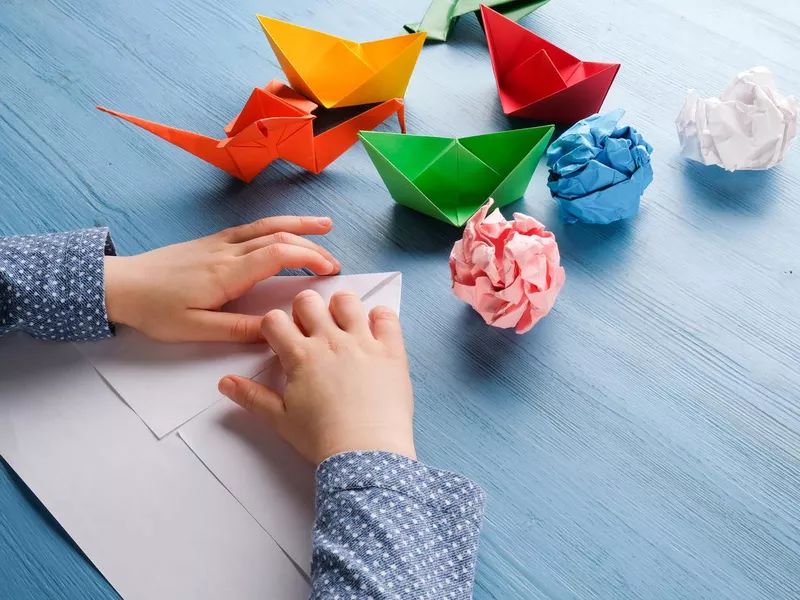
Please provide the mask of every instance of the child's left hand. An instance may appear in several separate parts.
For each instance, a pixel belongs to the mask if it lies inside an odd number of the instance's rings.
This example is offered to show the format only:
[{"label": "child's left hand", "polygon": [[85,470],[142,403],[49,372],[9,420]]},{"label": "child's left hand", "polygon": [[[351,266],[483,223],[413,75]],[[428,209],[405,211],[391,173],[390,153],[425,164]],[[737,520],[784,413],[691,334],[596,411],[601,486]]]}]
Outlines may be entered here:
[{"label": "child's left hand", "polygon": [[243,295],[258,282],[276,274],[285,268],[307,268],[319,275],[331,275],[340,272],[341,264],[320,246],[300,236],[327,234],[333,226],[330,218],[284,216],[263,219],[253,223],[228,229],[207,237],[158,249],[135,256],[110,256],[105,258],[105,285],[107,314],[110,321],[134,327],[152,338],[165,341],[220,341],[255,342],[263,340],[260,330],[262,317],[218,312],[224,304]]}]

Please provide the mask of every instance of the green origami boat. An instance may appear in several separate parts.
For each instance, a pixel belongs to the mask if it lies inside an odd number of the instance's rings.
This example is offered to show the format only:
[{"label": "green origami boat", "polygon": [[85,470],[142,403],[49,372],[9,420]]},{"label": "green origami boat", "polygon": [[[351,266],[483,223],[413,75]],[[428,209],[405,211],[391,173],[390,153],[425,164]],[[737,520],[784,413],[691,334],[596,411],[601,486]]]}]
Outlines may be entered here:
[{"label": "green origami boat", "polygon": [[400,204],[456,226],[462,226],[490,196],[497,206],[503,206],[522,197],[554,131],[553,125],[473,136],[459,139],[364,131],[359,132],[359,136],[394,200]]}]

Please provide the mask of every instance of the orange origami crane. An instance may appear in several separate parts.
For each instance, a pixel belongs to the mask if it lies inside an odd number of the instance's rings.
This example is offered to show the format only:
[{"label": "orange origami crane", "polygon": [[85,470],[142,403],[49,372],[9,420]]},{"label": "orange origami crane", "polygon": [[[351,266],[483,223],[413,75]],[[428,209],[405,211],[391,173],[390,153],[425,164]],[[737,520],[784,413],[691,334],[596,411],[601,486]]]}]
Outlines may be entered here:
[{"label": "orange origami crane", "polygon": [[292,87],[326,108],[341,107],[380,102],[395,98],[403,97],[426,36],[424,32],[361,43],[356,42],[279,20],[256,15],[281,66]]},{"label": "orange origami crane", "polygon": [[481,5],[481,12],[503,112],[507,115],[557,123],[573,123],[599,111],[621,65],[613,63],[584,62],[488,7]]},{"label": "orange origami crane", "polygon": [[276,159],[286,160],[316,174],[320,172],[358,141],[358,130],[372,130],[392,114],[397,113],[401,131],[405,132],[404,104],[401,98],[393,98],[316,136],[313,130],[314,111],[318,106],[277,80],[272,80],[266,87],[254,89],[243,109],[223,130],[228,137],[221,140],[149,121],[100,107],[98,109],[135,124],[240,179],[249,182]]}]

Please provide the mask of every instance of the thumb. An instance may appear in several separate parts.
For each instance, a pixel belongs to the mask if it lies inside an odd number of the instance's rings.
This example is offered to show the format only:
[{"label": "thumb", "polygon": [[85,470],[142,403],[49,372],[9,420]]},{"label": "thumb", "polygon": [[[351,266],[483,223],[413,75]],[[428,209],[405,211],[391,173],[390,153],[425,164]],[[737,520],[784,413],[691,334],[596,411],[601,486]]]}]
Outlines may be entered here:
[{"label": "thumb", "polygon": [[181,339],[188,341],[214,341],[253,343],[265,341],[261,332],[262,316],[221,312],[197,309],[190,309],[182,323],[185,330],[181,332]]},{"label": "thumb", "polygon": [[278,422],[285,413],[285,406],[282,397],[273,390],[248,378],[234,375],[229,375],[222,378],[218,385],[219,391],[252,414],[265,420],[272,428],[276,428]]}]

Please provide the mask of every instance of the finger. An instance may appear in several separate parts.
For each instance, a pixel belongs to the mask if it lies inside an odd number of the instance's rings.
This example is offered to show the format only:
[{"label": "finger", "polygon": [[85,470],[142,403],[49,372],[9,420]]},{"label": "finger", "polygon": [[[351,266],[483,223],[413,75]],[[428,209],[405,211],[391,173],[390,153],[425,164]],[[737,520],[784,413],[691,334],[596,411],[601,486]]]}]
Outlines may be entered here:
[{"label": "finger", "polygon": [[220,234],[229,242],[238,243],[280,232],[285,232],[300,235],[320,235],[328,233],[334,224],[329,217],[293,216],[280,216],[264,218],[251,223],[227,229]]},{"label": "finger", "polygon": [[356,335],[368,336],[370,332],[366,311],[359,297],[354,293],[347,291],[335,292],[331,299],[329,308],[332,316],[337,325],[343,330]]},{"label": "finger", "polygon": [[211,311],[196,309],[190,309],[185,315],[180,332],[183,341],[218,341],[252,343],[264,341],[261,331],[261,316]]},{"label": "finger", "polygon": [[293,312],[294,320],[303,332],[308,336],[318,335],[330,332],[338,329],[320,294],[313,290],[305,290],[297,295],[293,302]]},{"label": "finger", "polygon": [[377,306],[370,311],[369,316],[370,329],[377,340],[394,349],[403,350],[403,337],[398,316],[393,310],[385,306]]},{"label": "finger", "polygon": [[234,246],[239,255],[244,255],[267,246],[275,244],[288,244],[306,248],[317,252],[322,255],[332,264],[336,266],[336,273],[341,269],[341,265],[324,247],[298,235],[282,231],[277,233],[259,237],[241,243]]},{"label": "finger", "polygon": [[262,318],[261,325],[262,335],[278,357],[285,371],[291,370],[301,357],[301,348],[307,339],[288,314],[281,310],[276,309],[269,312]]},{"label": "finger", "polygon": [[339,265],[333,263],[321,253],[308,248],[287,244],[277,243],[260,248],[236,259],[232,274],[236,281],[232,282],[231,288],[237,288],[251,286],[262,280],[275,275],[283,269],[296,269],[307,268],[318,275],[330,275],[336,273]]},{"label": "finger", "polygon": [[274,429],[285,412],[285,406],[282,397],[273,390],[261,384],[244,377],[229,374],[221,379],[218,386],[220,392],[252,414],[264,420]]}]

